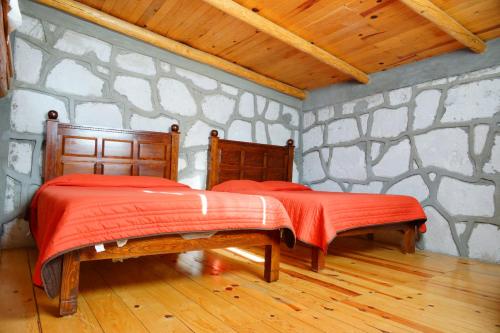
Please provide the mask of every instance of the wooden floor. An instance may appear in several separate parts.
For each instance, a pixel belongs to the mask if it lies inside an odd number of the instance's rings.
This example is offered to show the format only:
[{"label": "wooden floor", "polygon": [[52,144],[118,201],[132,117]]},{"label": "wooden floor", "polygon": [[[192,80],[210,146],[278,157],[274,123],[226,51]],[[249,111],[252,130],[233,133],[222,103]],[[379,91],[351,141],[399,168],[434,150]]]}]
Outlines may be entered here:
[{"label": "wooden floor", "polygon": [[[0,332],[131,332],[420,332],[500,332],[500,266],[424,252],[408,255],[401,254],[396,248],[358,239],[345,238],[337,241],[332,248],[334,255],[327,256],[326,269],[320,274],[309,271],[304,248],[282,254],[281,274],[278,282],[268,284],[262,280],[263,264],[258,262],[260,257],[248,259],[228,250],[221,250],[131,259],[119,264],[108,261],[83,263],[78,314],[69,317],[57,318],[58,301],[49,299],[41,289],[31,287],[30,272],[37,254],[33,249],[2,250],[0,260]],[[262,256],[262,252],[255,250],[256,256]]]}]

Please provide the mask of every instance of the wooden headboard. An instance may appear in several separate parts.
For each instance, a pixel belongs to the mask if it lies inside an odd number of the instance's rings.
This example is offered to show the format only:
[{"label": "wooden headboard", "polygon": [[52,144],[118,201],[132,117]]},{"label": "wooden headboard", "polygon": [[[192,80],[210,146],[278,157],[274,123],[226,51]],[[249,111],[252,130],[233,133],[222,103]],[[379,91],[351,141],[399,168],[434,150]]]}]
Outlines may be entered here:
[{"label": "wooden headboard", "polygon": [[126,175],[137,176],[152,176],[165,178],[177,181],[177,172],[179,141],[179,125],[172,125],[169,133],[90,127],[59,123],[57,111],[49,111],[47,123],[44,168],[44,182],[58,176],[77,173],[84,174]]},{"label": "wooden headboard", "polygon": [[210,134],[210,144],[208,154],[208,162],[207,189],[210,190],[214,186],[225,181],[232,180],[246,179],[259,181],[270,180],[292,181],[294,153],[294,143],[292,139],[288,140],[285,146],[251,143],[229,140],[219,139],[217,130],[212,130]]}]

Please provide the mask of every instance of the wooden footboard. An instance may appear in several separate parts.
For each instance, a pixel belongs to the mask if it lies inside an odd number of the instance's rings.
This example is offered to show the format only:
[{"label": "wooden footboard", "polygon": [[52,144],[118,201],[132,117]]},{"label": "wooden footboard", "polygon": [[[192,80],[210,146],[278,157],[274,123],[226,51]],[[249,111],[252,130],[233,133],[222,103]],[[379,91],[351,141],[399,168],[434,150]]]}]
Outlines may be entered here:
[{"label": "wooden footboard", "polygon": [[[382,231],[394,230],[402,232],[403,236],[401,244],[401,251],[404,253],[415,253],[415,244],[418,226],[424,222],[421,221],[415,221],[411,222],[407,222],[384,225],[367,227],[354,229],[338,233],[337,237],[361,235],[369,235],[369,237],[373,239],[373,234]],[[311,269],[317,273],[325,267],[325,253],[320,248],[313,246],[311,249]]]},{"label": "wooden footboard", "polygon": [[220,232],[209,238],[193,239],[185,239],[178,235],[172,235],[153,237],[145,239],[130,239],[125,246],[119,247],[114,243],[106,244],[106,251],[97,253],[93,246],[69,252],[64,254],[63,261],[59,308],[60,316],[73,315],[77,310],[78,289],[79,283],[80,262],[85,261],[112,259],[123,259],[134,257],[182,252],[187,251],[233,247],[265,246],[265,256],[264,279],[268,282],[276,281],[279,277],[280,247],[280,230],[270,231],[232,231]]}]

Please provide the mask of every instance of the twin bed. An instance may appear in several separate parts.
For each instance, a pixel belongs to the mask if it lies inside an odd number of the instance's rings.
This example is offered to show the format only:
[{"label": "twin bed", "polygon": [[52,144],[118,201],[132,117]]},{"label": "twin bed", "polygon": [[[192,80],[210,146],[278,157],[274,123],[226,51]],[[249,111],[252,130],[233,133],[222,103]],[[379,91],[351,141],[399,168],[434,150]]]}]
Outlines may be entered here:
[{"label": "twin bed", "polygon": [[331,240],[336,236],[370,233],[382,229],[394,229],[404,231],[403,251],[413,253],[416,228],[425,223],[425,215],[415,198],[392,195],[390,200],[371,195],[340,194],[313,191],[292,182],[293,141],[289,140],[285,147],[240,142],[219,139],[216,131],[211,132],[208,165],[207,189],[212,191],[198,191],[176,182],[179,141],[178,125],[173,125],[170,133],[109,129],[62,124],[57,121],[57,112],[51,110],[48,115],[44,167],[44,183],[33,199],[30,209],[30,227],[39,249],[39,254],[34,273],[34,283],[43,287],[50,297],[60,296],[59,311],[62,316],[76,312],[80,261],[115,259],[215,248],[265,246],[264,279],[269,282],[277,280],[279,275],[280,247],[281,238],[291,247],[296,238],[312,247],[312,269],[318,271],[324,266],[324,255]]}]

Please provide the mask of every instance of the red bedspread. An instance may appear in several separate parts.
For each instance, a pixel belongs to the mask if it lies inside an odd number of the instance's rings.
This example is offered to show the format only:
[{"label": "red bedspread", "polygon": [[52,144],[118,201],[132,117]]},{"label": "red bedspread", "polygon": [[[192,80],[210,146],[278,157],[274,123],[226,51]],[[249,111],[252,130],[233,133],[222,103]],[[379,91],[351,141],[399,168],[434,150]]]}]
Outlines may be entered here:
[{"label": "red bedspread", "polygon": [[70,175],[56,178],[44,184],[33,198],[30,211],[30,226],[40,252],[33,276],[35,284],[43,286],[51,298],[57,294],[60,281],[61,254],[77,248],[123,239],[145,237],[154,235],[233,230],[264,230],[283,229],[290,230],[289,235],[293,238],[293,230],[289,217],[281,204],[275,199],[269,197],[199,191],[193,190],[182,184],[166,179],[147,177],[80,175]]},{"label": "red bedspread", "polygon": [[[326,252],[329,243],[334,239],[338,232],[363,227],[411,221],[420,221],[425,222],[426,216],[418,201],[414,197],[398,195],[326,192],[313,191],[309,188],[299,184],[280,182],[256,182],[245,180],[237,181],[233,180],[214,186],[212,191],[221,191],[263,195],[273,197],[279,200],[287,211],[292,221],[297,239],[305,243],[320,247]],[[425,233],[425,224],[421,224],[420,231]]]}]

